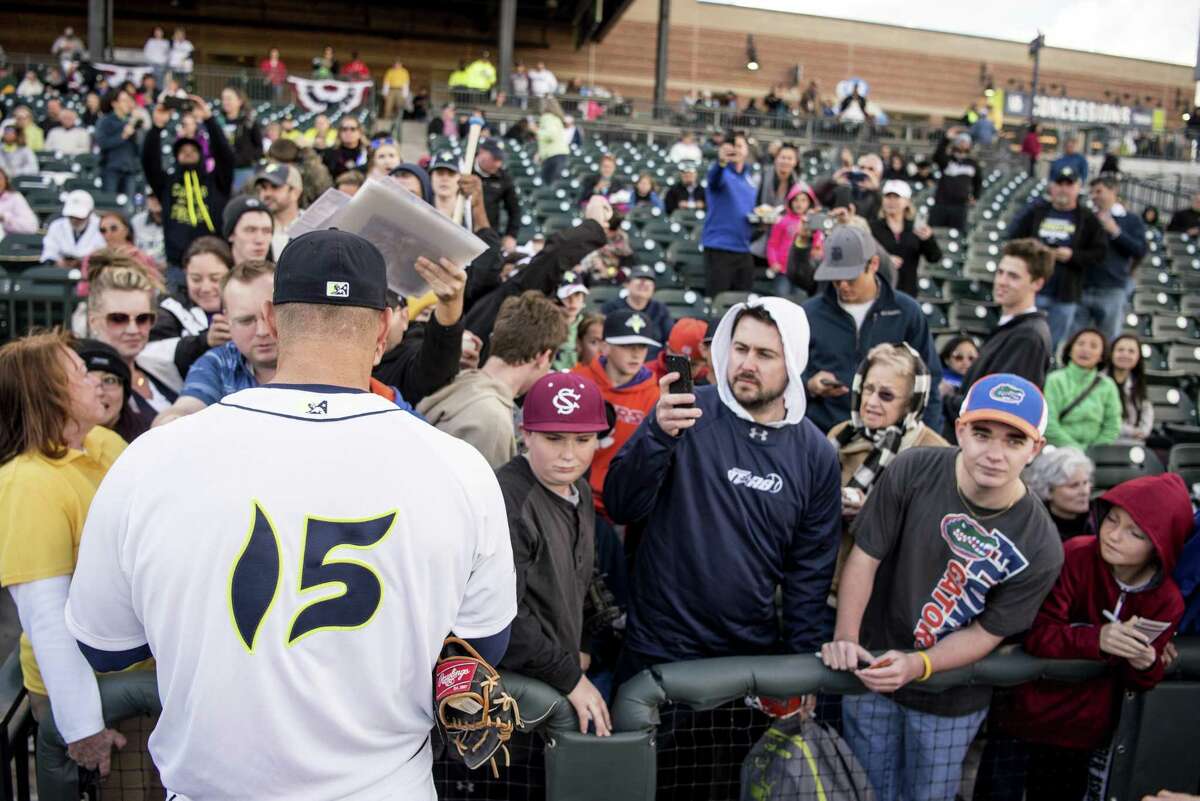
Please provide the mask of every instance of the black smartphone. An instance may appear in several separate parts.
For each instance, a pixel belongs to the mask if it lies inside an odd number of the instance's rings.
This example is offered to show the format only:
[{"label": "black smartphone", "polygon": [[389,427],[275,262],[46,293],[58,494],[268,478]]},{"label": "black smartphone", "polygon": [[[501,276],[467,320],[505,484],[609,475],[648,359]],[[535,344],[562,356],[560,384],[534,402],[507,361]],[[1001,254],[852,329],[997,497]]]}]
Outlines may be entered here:
[{"label": "black smartphone", "polygon": [[167,109],[183,112],[192,111],[193,103],[190,98],[171,96],[163,97],[162,105]]},{"label": "black smartphone", "polygon": [[690,359],[686,356],[672,355],[666,355],[664,360],[667,373],[678,373],[680,378],[670,384],[667,391],[671,394],[691,394],[694,390]]},{"label": "black smartphone", "polygon": [[827,379],[822,379],[818,382],[823,386],[829,388],[836,388],[844,386],[840,381]]}]

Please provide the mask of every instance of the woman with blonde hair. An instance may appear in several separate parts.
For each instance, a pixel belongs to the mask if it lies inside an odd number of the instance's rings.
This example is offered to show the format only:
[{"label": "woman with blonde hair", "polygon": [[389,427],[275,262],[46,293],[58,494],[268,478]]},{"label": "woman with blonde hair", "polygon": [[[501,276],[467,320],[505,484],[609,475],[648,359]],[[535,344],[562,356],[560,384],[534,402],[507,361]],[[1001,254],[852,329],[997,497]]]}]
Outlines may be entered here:
[{"label": "woman with blonde hair", "polygon": [[156,414],[170,406],[178,394],[160,376],[165,365],[152,364],[141,356],[149,340],[150,331],[157,318],[157,297],[162,288],[141,265],[128,256],[108,249],[102,249],[90,255],[89,292],[87,304],[88,327],[94,338],[114,348],[129,369],[131,390],[130,402],[138,416],[151,421]]},{"label": "woman with blonde hair", "polygon": [[921,258],[932,265],[941,261],[942,253],[931,228],[924,219],[916,219],[916,213],[911,201],[912,191],[908,182],[900,180],[890,180],[883,184],[881,209],[877,218],[870,221],[871,233],[890,255],[896,277],[894,287],[914,297],[918,294],[918,269]]},{"label": "woman with blonde hair", "polygon": [[402,160],[398,144],[394,140],[387,138],[376,142],[368,158],[367,177],[382,178],[387,177],[393,168],[398,167]]},{"label": "woman with blonde hair", "polygon": [[126,444],[119,435],[99,425],[106,417],[100,384],[72,349],[67,335],[57,332],[32,334],[0,347],[0,449],[0,583],[12,593],[21,623],[20,663],[33,714],[39,723],[36,766],[39,799],[79,798],[77,765],[107,774],[112,746],[123,747],[125,738],[105,725],[106,718],[117,719],[98,679],[65,625],[65,608],[85,518],[96,488]]}]

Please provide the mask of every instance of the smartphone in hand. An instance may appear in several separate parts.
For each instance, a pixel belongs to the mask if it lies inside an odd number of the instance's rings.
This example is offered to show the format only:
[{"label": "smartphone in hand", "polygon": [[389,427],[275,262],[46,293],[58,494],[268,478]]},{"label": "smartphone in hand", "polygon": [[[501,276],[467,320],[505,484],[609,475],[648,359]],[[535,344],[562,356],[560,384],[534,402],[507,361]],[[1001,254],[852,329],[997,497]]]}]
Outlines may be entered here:
[{"label": "smartphone in hand", "polygon": [[669,385],[668,390],[670,394],[690,394],[694,392],[694,386],[690,360],[687,356],[666,355],[664,361],[668,373],[677,373],[680,377]]}]

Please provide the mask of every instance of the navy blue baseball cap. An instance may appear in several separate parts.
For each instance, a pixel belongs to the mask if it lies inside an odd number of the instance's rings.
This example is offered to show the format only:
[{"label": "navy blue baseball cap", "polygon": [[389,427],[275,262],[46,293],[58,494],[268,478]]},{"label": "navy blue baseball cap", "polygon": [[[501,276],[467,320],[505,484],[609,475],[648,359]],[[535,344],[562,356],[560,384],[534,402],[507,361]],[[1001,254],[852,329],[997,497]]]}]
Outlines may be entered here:
[{"label": "navy blue baseball cap", "polygon": [[434,155],[429,164],[428,171],[431,174],[435,171],[440,169],[447,170],[457,173],[461,172],[460,167],[460,160],[453,152],[448,151],[440,151]]},{"label": "navy blue baseball cap", "polygon": [[1071,165],[1061,165],[1051,170],[1050,178],[1051,182],[1058,183],[1074,183],[1082,180],[1080,175]]},{"label": "navy blue baseball cap", "polygon": [[363,307],[381,310],[388,307],[386,267],[382,254],[371,242],[355,234],[334,229],[309,232],[290,241],[279,258],[275,278],[273,301],[276,305],[294,302],[301,303]]},{"label": "navy blue baseball cap", "polygon": [[1003,423],[1018,429],[1036,441],[1044,438],[1048,418],[1047,405],[1042,393],[1036,385],[1024,378],[1013,374],[999,373],[985,376],[973,383],[964,400],[959,417],[961,421],[985,420]]},{"label": "navy blue baseball cap", "polygon": [[633,310],[626,309],[612,312],[606,316],[603,328],[603,338],[606,343],[618,345],[645,345],[651,347],[661,347],[661,343],[643,332],[650,327],[651,323],[649,316]]}]

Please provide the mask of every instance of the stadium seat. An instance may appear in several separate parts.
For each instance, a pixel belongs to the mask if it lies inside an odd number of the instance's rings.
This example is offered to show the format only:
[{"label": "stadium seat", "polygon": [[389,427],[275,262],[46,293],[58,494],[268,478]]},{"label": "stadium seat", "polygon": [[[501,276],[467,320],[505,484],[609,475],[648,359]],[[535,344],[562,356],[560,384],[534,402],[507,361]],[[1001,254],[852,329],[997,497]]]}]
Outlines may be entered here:
[{"label": "stadium seat", "polygon": [[590,287],[588,299],[588,306],[599,310],[604,304],[613,299],[622,296],[625,290],[621,286],[603,284]]},{"label": "stadium seat", "polygon": [[967,300],[959,300],[951,303],[948,310],[948,324],[953,329],[983,336],[988,334],[995,326],[998,316],[994,308],[985,303]]},{"label": "stadium seat", "polygon": [[732,306],[745,301],[755,296],[754,293],[739,291],[727,291],[719,293],[716,297],[712,299],[711,312],[712,317],[722,317]]},{"label": "stadium seat", "polygon": [[1194,318],[1181,315],[1161,314],[1155,314],[1151,319],[1151,333],[1155,338],[1194,341],[1200,342],[1200,323]]},{"label": "stadium seat", "polygon": [[947,310],[949,305],[948,303],[938,303],[927,301],[921,303],[921,308],[931,332],[942,332],[950,330]]},{"label": "stadium seat", "polygon": [[1152,450],[1140,445],[1111,444],[1107,445],[1094,445],[1088,449],[1087,454],[1095,464],[1094,485],[1095,490],[1102,491],[1109,489],[1125,481],[1143,476],[1160,474],[1164,471],[1162,464]]},{"label": "stadium seat", "polygon": [[1138,314],[1175,312],[1179,310],[1179,297],[1165,292],[1139,292],[1133,298],[1133,309]]},{"label": "stadium seat", "polygon": [[1167,469],[1180,475],[1194,495],[1196,494],[1192,488],[1200,483],[1200,444],[1196,443],[1176,444],[1170,449]]},{"label": "stadium seat", "polygon": [[68,325],[76,302],[75,287],[82,275],[78,269],[67,270],[53,266],[40,266],[30,268],[8,281],[6,290],[0,297],[0,304],[7,304],[12,337],[24,336],[31,328],[49,328]]},{"label": "stadium seat", "polygon": [[1175,371],[1182,371],[1193,376],[1200,376],[1200,346],[1183,344],[1171,344],[1167,350],[1166,357],[1168,369]]},{"label": "stadium seat", "polygon": [[21,270],[39,263],[43,245],[43,237],[39,234],[9,234],[0,241],[0,266],[12,271]]},{"label": "stadium seat", "polygon": [[1168,445],[1179,442],[1194,442],[1200,439],[1200,423],[1197,419],[1197,410],[1195,401],[1184,389],[1174,386],[1147,384],[1148,397],[1154,408],[1155,442]]},{"label": "stadium seat", "polygon": [[655,299],[666,305],[670,311],[673,318],[678,319],[684,317],[705,318],[705,303],[701,292],[690,289],[667,288],[655,291]]},{"label": "stadium seat", "polygon": [[956,279],[944,281],[943,288],[944,297],[951,300],[964,300],[986,302],[990,302],[992,298],[991,289],[991,284],[976,280]]}]

